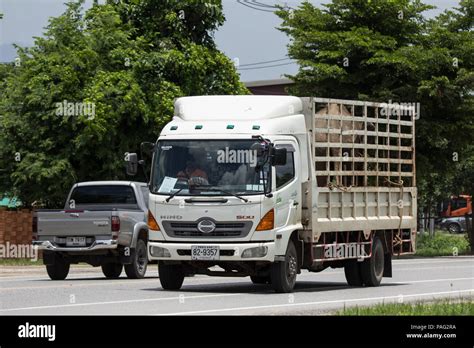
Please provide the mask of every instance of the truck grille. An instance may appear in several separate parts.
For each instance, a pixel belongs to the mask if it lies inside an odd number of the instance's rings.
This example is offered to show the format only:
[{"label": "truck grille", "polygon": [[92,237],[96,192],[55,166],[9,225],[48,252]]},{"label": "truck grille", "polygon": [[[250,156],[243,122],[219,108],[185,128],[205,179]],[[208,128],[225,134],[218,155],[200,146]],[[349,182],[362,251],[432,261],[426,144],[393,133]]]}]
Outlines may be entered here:
[{"label": "truck grille", "polygon": [[[162,223],[166,234],[171,237],[181,238],[188,237],[230,237],[228,238],[244,237],[248,234],[252,226],[252,221],[236,222],[215,222],[216,227],[214,231],[209,233],[204,233],[198,230],[198,224],[201,219],[200,220],[192,222],[163,221]],[[205,219],[209,221],[213,219]]]}]

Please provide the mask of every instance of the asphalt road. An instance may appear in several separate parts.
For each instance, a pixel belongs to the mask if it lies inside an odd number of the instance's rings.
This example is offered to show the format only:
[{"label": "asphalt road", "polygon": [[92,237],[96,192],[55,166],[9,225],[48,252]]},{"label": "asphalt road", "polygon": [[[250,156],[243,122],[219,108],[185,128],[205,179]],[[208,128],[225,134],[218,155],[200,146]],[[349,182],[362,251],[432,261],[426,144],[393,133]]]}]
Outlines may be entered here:
[{"label": "asphalt road", "polygon": [[269,285],[253,285],[248,278],[230,278],[199,276],[186,278],[182,289],[178,291],[165,291],[160,287],[156,265],[150,265],[145,280],[128,280],[122,272],[122,277],[116,280],[108,280],[103,277],[100,268],[75,266],[65,281],[50,281],[43,267],[15,268],[0,265],[0,315],[92,315],[97,314],[116,315],[248,315],[329,314],[345,307],[370,305],[375,303],[423,301],[439,298],[474,297],[474,257],[442,257],[444,258],[394,260],[393,278],[384,278],[379,288],[354,288],[347,285],[342,269],[332,269],[317,273],[303,272],[299,275],[294,294],[275,294]]}]

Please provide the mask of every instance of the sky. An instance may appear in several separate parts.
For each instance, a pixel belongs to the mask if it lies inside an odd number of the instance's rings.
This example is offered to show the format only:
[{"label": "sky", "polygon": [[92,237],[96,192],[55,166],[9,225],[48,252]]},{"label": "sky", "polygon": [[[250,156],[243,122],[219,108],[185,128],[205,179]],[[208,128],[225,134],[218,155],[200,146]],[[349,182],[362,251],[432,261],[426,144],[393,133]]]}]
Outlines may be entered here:
[{"label": "sky", "polygon": [[[297,70],[297,65],[288,60],[284,60],[287,54],[288,36],[276,29],[282,22],[273,12],[261,11],[265,8],[254,9],[243,5],[234,0],[222,0],[226,22],[215,34],[215,38],[218,48],[230,58],[238,62],[241,81],[250,81],[282,78],[284,74],[294,74]],[[64,4],[65,0],[0,0],[0,13],[4,13],[4,18],[0,22],[0,61],[13,61],[16,55],[13,43],[23,46],[32,46],[35,36],[41,36],[49,18],[60,15],[65,8]],[[424,0],[424,3],[437,6],[437,9],[426,12],[427,17],[435,16],[446,9],[458,6],[458,0]],[[301,0],[260,0],[257,2],[270,5],[277,4],[286,4],[291,7],[297,7]],[[310,2],[318,6],[330,0],[310,0]],[[272,63],[252,65],[248,64],[271,61],[279,60]],[[87,0],[86,4],[90,6],[93,0]],[[277,65],[272,67],[262,68],[262,66]]]}]

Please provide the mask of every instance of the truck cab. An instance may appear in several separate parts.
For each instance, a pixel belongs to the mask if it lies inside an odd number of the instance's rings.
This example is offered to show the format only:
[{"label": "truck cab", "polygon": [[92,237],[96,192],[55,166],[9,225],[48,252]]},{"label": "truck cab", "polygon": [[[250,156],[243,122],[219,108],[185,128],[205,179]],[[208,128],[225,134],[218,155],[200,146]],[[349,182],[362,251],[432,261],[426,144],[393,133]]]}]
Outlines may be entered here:
[{"label": "truck cab", "polygon": [[175,118],[162,131],[155,148],[150,185],[150,212],[153,222],[149,234],[149,259],[160,260],[160,270],[174,264],[174,269],[183,268],[185,273],[199,273],[218,275],[218,271],[210,270],[210,266],[219,265],[223,270],[222,275],[251,275],[256,280],[269,281],[268,266],[279,256],[284,256],[292,232],[302,229],[301,215],[302,183],[308,180],[308,169],[306,131],[301,99],[293,97],[270,97],[264,98],[227,96],[219,98],[216,104],[216,97],[192,97],[177,99]]}]

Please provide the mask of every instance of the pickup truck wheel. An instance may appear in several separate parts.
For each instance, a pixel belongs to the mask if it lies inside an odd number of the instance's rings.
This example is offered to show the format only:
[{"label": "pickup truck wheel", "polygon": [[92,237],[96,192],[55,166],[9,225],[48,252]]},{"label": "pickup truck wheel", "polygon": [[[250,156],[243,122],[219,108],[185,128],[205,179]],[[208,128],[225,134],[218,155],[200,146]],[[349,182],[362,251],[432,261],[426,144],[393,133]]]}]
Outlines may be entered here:
[{"label": "pickup truck wheel", "polygon": [[67,276],[69,272],[70,266],[71,265],[62,258],[63,257],[56,256],[54,262],[54,264],[50,265],[46,265],[46,269],[49,276],[51,280],[64,280]]},{"label": "pickup truck wheel", "polygon": [[159,261],[158,267],[160,282],[163,289],[168,290],[179,290],[183,283],[185,275],[184,269],[183,269],[182,265],[178,264],[167,265],[163,261]]},{"label": "pickup truck wheel", "polygon": [[355,260],[347,260],[345,263],[344,267],[344,271],[345,275],[348,285],[353,286],[362,286],[363,284],[361,273],[360,264],[362,263]]},{"label": "pickup truck wheel", "polygon": [[270,277],[266,276],[250,276],[251,280],[253,284],[270,284],[271,282],[271,281]]},{"label": "pickup truck wheel", "polygon": [[366,286],[376,287],[380,285],[383,276],[384,270],[384,253],[383,246],[381,241],[379,237],[374,237],[372,248],[372,254],[370,258],[364,260],[360,265],[361,269],[361,274],[363,282]]},{"label": "pickup truck wheel", "polygon": [[292,292],[296,282],[296,278],[298,270],[297,257],[297,252],[294,243],[290,239],[287,249],[285,257],[285,261],[273,263],[271,267],[271,281],[275,292],[280,293],[287,293]]},{"label": "pickup truck wheel", "polygon": [[128,278],[133,279],[139,279],[144,278],[146,271],[148,262],[147,249],[146,242],[142,239],[138,239],[136,247],[133,253],[132,263],[124,265],[125,271]]},{"label": "pickup truck wheel", "polygon": [[114,279],[119,278],[120,274],[121,276],[123,266],[119,263],[105,263],[101,265],[101,266],[103,273],[106,277],[107,278]]}]

